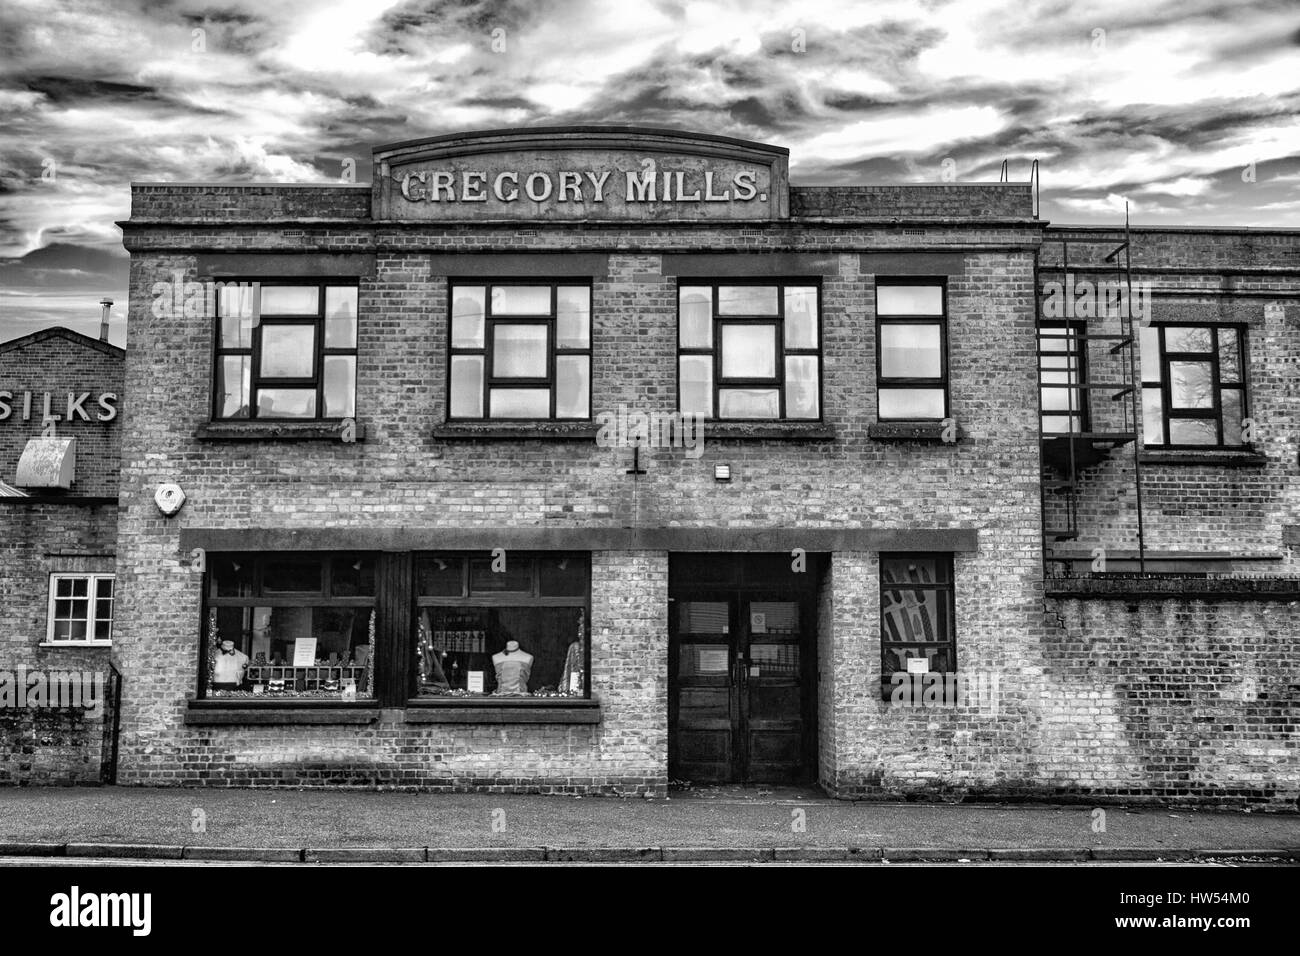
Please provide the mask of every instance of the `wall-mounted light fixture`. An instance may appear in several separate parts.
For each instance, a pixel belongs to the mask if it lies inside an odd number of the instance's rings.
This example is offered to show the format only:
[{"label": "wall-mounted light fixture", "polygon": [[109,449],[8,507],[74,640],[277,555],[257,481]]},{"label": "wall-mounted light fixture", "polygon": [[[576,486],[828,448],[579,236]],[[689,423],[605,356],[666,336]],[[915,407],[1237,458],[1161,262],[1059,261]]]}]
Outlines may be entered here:
[{"label": "wall-mounted light fixture", "polygon": [[715,480],[721,482],[730,482],[732,478],[731,467],[729,464],[716,464],[714,471]]}]

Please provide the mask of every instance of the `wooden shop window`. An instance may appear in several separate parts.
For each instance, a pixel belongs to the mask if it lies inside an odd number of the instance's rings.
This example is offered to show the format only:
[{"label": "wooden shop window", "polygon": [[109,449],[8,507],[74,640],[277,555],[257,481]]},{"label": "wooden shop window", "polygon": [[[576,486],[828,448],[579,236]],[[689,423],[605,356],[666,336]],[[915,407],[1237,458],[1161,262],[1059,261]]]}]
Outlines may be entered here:
[{"label": "wooden shop window", "polygon": [[589,555],[574,553],[502,553],[495,555],[484,553],[434,553],[415,556],[416,612],[412,689],[416,698],[447,700],[463,698],[512,701],[581,700],[589,696],[590,649],[587,634],[590,594]]},{"label": "wooden shop window", "polygon": [[201,663],[201,696],[211,699],[224,698],[265,701],[325,698],[339,701],[374,697],[376,592],[376,558],[370,554],[269,553],[216,553],[207,555],[205,598],[207,607]]}]

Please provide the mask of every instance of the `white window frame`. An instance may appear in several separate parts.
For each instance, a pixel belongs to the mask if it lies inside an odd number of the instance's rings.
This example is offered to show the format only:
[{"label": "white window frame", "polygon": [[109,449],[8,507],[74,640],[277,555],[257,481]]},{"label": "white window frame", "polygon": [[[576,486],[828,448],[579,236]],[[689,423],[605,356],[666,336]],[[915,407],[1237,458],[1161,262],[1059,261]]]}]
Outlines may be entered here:
[{"label": "white window frame", "polygon": [[[49,577],[47,612],[47,629],[46,640],[40,645],[46,647],[107,647],[112,645],[113,623],[117,600],[115,574],[111,573],[51,573]],[[76,580],[85,578],[88,582],[88,610],[87,633],[94,634],[97,621],[94,611],[98,582],[106,579],[113,582],[112,610],[108,619],[109,631],[109,639],[62,640],[54,638],[55,624],[55,606],[58,581],[64,580]]]}]

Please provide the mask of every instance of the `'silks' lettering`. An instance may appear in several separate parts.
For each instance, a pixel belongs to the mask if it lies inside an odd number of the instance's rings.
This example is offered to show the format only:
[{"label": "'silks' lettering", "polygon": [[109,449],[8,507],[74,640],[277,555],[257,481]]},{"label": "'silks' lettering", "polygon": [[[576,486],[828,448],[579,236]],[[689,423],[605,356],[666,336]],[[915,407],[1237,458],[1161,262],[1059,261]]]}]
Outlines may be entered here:
[{"label": "'silks' lettering", "polygon": [[[17,393],[7,390],[0,390],[0,422],[9,419],[28,421],[35,417],[39,422],[78,421],[88,422],[93,419],[99,422],[110,422],[116,418],[118,396],[114,393],[100,393],[96,403],[86,408],[92,397],[92,392],[67,392],[61,415],[55,412],[59,396],[55,392],[35,393],[27,391]],[[18,412],[15,418],[15,404]]]},{"label": "'silks' lettering", "polygon": [[763,201],[767,194],[759,195],[754,170],[744,170],[734,173],[728,182],[710,169],[700,173],[643,169],[639,171],[583,171],[561,170],[556,173],[504,171],[491,176],[486,171],[437,171],[423,170],[404,173],[399,180],[401,196],[409,202],[487,202],[491,197],[506,204],[526,199],[533,202],[605,203],[607,193],[616,193],[622,186],[622,198],[627,202],[678,202],[682,203],[748,201],[758,196]]}]

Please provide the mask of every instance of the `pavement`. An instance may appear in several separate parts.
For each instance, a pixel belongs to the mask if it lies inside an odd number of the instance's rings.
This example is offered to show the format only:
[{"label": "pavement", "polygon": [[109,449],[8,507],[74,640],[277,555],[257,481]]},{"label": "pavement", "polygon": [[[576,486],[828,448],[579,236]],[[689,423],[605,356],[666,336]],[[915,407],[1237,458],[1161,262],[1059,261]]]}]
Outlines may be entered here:
[{"label": "pavement", "polygon": [[282,862],[385,862],[890,861],[1230,861],[1300,864],[1300,814],[1109,806],[929,804],[836,801],[812,790],[712,787],[675,791],[667,799],[282,789],[106,788],[0,788],[0,856]]}]

